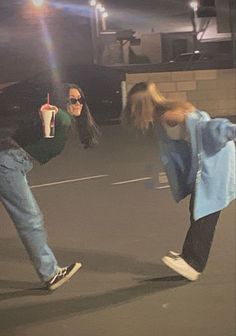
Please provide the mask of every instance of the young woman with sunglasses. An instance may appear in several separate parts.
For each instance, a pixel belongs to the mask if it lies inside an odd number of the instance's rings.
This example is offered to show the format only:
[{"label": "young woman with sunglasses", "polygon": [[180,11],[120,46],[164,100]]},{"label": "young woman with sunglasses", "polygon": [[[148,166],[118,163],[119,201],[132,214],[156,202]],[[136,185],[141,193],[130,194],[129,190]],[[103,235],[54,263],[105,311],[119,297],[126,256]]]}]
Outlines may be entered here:
[{"label": "young woman with sunglasses", "polygon": [[181,253],[169,251],[169,254],[162,259],[165,264],[186,278],[192,281],[197,280],[206,266],[216,226],[221,210],[227,206],[235,197],[235,147],[232,140],[236,140],[236,125],[224,118],[211,119],[207,113],[196,109],[193,105],[187,102],[173,101],[165,98],[159,91],[154,83],[141,82],[133,86],[128,95],[127,104],[123,114],[125,123],[143,131],[151,128],[158,139],[161,160],[166,171],[169,182],[174,199],[178,202],[190,194],[190,226],[185,239]]},{"label": "young woman with sunglasses", "polygon": [[52,138],[43,138],[42,125],[39,112],[32,114],[34,116],[17,123],[8,124],[7,119],[4,117],[0,124],[0,199],[8,212],[13,221],[21,239],[40,278],[47,289],[52,290],[56,289],[73,276],[81,267],[81,263],[76,262],[69,266],[65,267],[59,267],[56,258],[47,243],[43,217],[36,201],[27,182],[26,175],[32,168],[32,162],[30,157],[32,157],[42,164],[46,163],[61,152],[65,146],[72,123],[74,123],[79,133],[79,137],[81,142],[85,148],[92,146],[97,142],[99,134],[98,129],[91,115],[82,90],[77,86],[73,84],[59,85],[56,90],[52,93],[51,100],[58,111],[55,116],[55,136]]}]

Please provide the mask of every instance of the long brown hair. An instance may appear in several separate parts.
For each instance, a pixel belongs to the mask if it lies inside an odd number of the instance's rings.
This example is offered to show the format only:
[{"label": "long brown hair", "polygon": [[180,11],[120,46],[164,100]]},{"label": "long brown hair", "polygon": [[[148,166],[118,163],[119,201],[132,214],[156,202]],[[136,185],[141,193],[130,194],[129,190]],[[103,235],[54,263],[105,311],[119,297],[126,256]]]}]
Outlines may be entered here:
[{"label": "long brown hair", "polygon": [[181,114],[190,112],[196,109],[194,106],[188,102],[170,100],[164,97],[158,89],[156,84],[152,82],[141,82],[134,85],[128,93],[127,102],[123,112],[123,122],[128,125],[133,126],[138,129],[143,130],[148,129],[150,125],[161,119],[166,112],[169,112],[175,114],[181,113]]},{"label": "long brown hair", "polygon": [[101,134],[100,130],[93,118],[88,106],[86,100],[84,93],[80,87],[73,83],[67,83],[65,84],[61,84],[56,87],[52,94],[52,100],[55,105],[59,106],[62,110],[67,110],[68,98],[69,94],[69,90],[73,88],[79,90],[80,94],[83,101],[83,107],[81,113],[81,115],[77,117],[73,117],[77,130],[79,134],[80,142],[84,145],[84,149],[85,148],[91,147],[97,144]]}]

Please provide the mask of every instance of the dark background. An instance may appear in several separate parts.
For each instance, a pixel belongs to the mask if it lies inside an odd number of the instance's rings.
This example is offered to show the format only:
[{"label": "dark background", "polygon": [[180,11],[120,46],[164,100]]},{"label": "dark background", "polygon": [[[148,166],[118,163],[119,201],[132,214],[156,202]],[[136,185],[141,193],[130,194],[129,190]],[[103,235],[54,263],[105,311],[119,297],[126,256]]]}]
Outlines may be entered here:
[{"label": "dark background", "polygon": [[[30,0],[21,1],[15,0],[11,0],[7,2],[1,2],[0,9],[0,83],[22,79],[43,69],[47,66],[69,64],[92,64],[92,53],[91,28],[90,21],[90,8],[87,1],[47,1],[48,5],[43,12],[40,20],[39,10],[33,6]],[[189,7],[185,1],[112,1],[103,1],[109,13],[108,24],[108,29],[126,29],[131,28],[139,32],[162,31],[191,30],[191,22],[189,18]]]}]

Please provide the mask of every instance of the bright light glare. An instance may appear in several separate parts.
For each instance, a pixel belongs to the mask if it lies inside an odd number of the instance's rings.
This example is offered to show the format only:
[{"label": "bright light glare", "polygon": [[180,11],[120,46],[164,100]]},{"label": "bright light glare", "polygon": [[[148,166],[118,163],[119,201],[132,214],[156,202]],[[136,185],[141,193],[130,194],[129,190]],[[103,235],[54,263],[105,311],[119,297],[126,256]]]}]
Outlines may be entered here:
[{"label": "bright light glare", "polygon": [[102,6],[99,2],[96,6],[97,9],[101,10]]},{"label": "bright light glare", "polygon": [[32,0],[33,4],[38,7],[39,7],[43,6],[44,2],[44,0]]},{"label": "bright light glare", "polygon": [[105,12],[105,8],[103,6],[99,8],[100,12],[103,12],[101,13]]},{"label": "bright light glare", "polygon": [[102,14],[104,18],[107,18],[108,17],[108,13],[107,12],[103,12],[103,14]]},{"label": "bright light glare", "polygon": [[191,8],[195,11],[197,11],[198,7],[198,2],[196,1],[191,1],[189,4]]},{"label": "bright light glare", "polygon": [[91,0],[90,2],[90,6],[96,6],[97,3],[96,0]]}]

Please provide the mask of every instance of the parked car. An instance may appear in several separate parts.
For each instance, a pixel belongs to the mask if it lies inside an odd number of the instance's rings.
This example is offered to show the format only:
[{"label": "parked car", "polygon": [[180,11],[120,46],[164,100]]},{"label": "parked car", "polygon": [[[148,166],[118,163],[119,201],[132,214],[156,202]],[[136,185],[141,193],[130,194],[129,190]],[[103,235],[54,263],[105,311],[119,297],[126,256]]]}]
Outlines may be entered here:
[{"label": "parked car", "polygon": [[54,82],[55,78],[59,79],[63,82],[75,83],[81,87],[85,93],[88,104],[95,119],[100,124],[118,122],[122,108],[121,85],[121,72],[106,67],[91,65],[74,65],[41,72],[30,78],[7,86],[0,89],[0,113],[5,113],[7,117],[12,113],[20,115],[26,113],[30,113],[37,110],[46,100],[47,93],[54,87]]},{"label": "parked car", "polygon": [[177,62],[188,62],[205,61],[209,61],[215,58],[210,54],[205,52],[195,51],[196,52],[183,53],[179,54],[175,59],[169,61],[170,63]]}]

